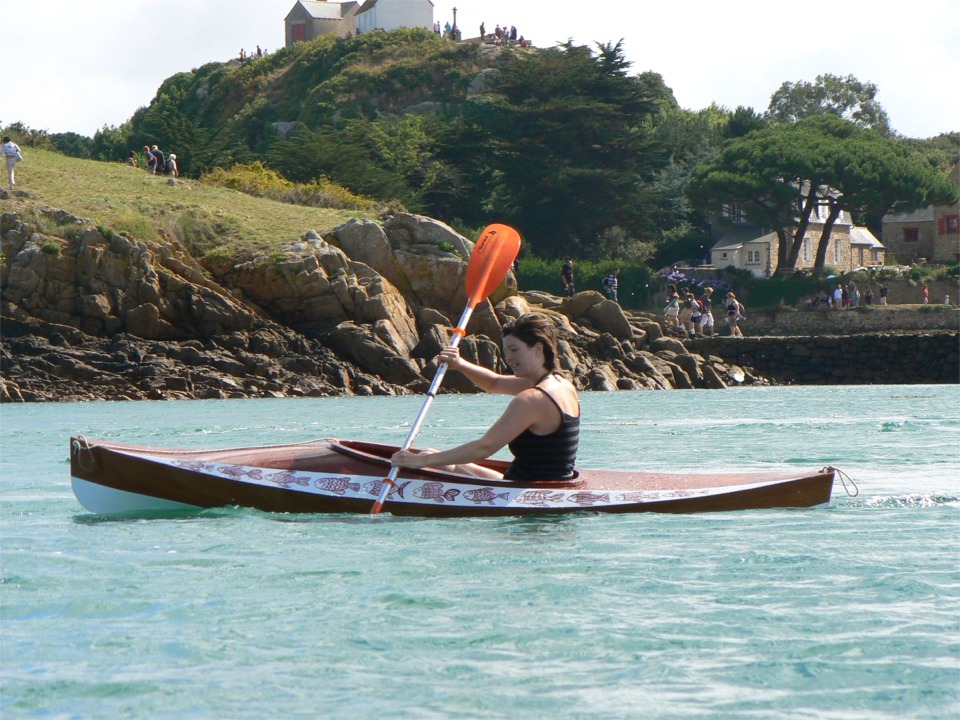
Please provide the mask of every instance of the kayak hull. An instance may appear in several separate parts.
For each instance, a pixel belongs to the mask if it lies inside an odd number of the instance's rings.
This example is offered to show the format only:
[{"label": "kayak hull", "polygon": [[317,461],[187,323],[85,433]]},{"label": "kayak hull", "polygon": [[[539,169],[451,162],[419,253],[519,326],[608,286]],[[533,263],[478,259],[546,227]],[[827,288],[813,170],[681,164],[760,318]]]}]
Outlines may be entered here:
[{"label": "kayak hull", "polygon": [[[85,510],[101,515],[129,515],[174,513],[232,506],[287,513],[369,513],[389,470],[389,458],[397,447],[359,441],[326,440],[309,443],[214,450],[187,450],[128,445],[92,440],[80,436],[71,438],[71,476],[74,493]],[[833,467],[818,471],[759,473],[666,473],[633,471],[581,470],[575,479],[524,483],[486,479],[434,470],[401,470],[383,510],[394,515],[430,517],[503,516],[581,512],[653,512],[686,513],[788,507],[812,507],[829,504],[835,475]],[[507,463],[489,460],[483,465],[503,472]]]}]

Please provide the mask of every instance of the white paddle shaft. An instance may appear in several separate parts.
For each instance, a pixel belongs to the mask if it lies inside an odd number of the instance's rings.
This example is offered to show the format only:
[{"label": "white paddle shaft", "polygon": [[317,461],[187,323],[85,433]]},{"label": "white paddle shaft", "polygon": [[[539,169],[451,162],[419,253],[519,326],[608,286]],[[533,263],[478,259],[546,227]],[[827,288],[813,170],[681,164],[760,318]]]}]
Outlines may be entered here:
[{"label": "white paddle shaft", "polygon": [[[426,397],[410,430],[399,450],[406,451],[411,446],[419,431],[448,368],[448,364],[444,361],[439,366],[428,390]],[[384,502],[392,487],[393,489],[400,467],[392,467],[386,479],[382,484],[378,497],[373,508],[379,508]],[[474,309],[468,306],[464,310],[449,346],[453,348],[457,347],[461,339],[465,333],[465,329]]]}]

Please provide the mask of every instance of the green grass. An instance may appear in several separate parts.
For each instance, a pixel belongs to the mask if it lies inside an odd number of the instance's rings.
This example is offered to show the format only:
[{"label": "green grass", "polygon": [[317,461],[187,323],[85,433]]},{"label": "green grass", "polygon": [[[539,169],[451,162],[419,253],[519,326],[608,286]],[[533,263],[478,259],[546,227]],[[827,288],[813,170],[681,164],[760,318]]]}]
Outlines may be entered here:
[{"label": "green grass", "polygon": [[32,147],[17,169],[18,188],[29,192],[29,197],[23,202],[26,213],[34,202],[62,209],[131,238],[142,240],[157,240],[164,233],[179,240],[199,258],[216,249],[221,256],[267,253],[291,241],[301,239],[310,228],[322,234],[354,217],[370,218],[372,214],[362,211],[305,207],[252,196],[226,188],[213,186],[188,178],[175,187],[167,184],[167,178],[149,175],[145,171],[122,164],[77,159]]}]

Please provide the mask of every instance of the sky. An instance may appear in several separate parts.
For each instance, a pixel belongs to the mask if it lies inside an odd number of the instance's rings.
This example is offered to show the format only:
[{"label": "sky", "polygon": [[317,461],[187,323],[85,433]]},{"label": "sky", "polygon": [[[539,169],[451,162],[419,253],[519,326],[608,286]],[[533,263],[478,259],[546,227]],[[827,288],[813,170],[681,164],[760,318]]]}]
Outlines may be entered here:
[{"label": "sky", "polygon": [[[490,32],[498,24],[514,26],[537,46],[546,47],[569,40],[579,45],[622,42],[632,73],[659,72],[683,109],[699,110],[713,103],[731,109],[744,105],[762,113],[772,94],[785,82],[813,82],[819,74],[850,75],[879,87],[877,97],[896,131],[908,137],[925,138],[960,129],[960,0],[916,0],[894,7],[871,0],[833,0],[828,5],[766,0],[671,0],[645,3],[634,0],[434,0],[434,20],[452,23],[454,6],[464,39],[478,35],[481,20]],[[241,48],[275,50],[284,44],[283,20],[296,0],[42,0],[4,0],[3,31],[0,50],[5,75],[0,91],[0,126],[19,121],[32,128],[91,136],[99,128],[123,124],[139,107],[148,105],[164,79],[211,62],[237,57]]]}]

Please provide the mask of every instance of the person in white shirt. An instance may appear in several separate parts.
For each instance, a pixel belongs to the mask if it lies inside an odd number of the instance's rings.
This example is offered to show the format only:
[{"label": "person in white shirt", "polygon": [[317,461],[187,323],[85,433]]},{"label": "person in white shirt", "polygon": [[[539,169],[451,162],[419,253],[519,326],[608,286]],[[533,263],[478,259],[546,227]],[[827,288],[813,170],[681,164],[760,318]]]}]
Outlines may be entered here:
[{"label": "person in white shirt", "polygon": [[0,153],[5,157],[8,176],[8,181],[11,189],[15,188],[15,168],[17,163],[23,159],[19,146],[12,142],[10,136],[4,136],[2,139],[3,144],[0,148]]}]

